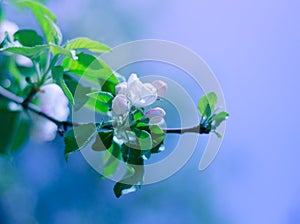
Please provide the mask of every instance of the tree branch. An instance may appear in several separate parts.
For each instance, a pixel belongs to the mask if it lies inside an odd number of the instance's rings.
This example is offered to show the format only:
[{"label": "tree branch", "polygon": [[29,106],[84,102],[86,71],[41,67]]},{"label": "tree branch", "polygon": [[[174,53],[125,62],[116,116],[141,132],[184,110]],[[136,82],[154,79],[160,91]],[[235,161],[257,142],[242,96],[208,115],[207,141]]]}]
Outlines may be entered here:
[{"label": "tree branch", "polygon": [[25,100],[28,99],[28,97],[24,100],[22,97],[20,97],[9,91],[0,86],[0,96],[1,96],[6,99],[22,106],[23,108],[28,110],[51,121],[56,124],[59,128],[63,128],[62,127],[65,129],[68,127],[74,127],[79,125],[79,124],[67,121],[60,121],[44,113],[40,108],[33,104],[32,104]]},{"label": "tree branch", "polygon": [[[60,121],[48,115],[41,111],[41,109],[35,105],[28,102],[26,100],[28,97],[24,100],[23,98],[18,96],[11,92],[0,86],[0,96],[1,96],[6,99],[22,106],[23,108],[33,112],[34,113],[51,121],[57,125],[58,127],[58,131],[61,135],[66,131],[67,127],[76,127],[80,125],[80,124],[68,121]],[[198,133],[202,134],[205,133],[200,126],[200,125],[190,128],[182,128],[184,129],[178,128],[164,129],[165,132],[171,134],[175,134],[194,133]]]}]

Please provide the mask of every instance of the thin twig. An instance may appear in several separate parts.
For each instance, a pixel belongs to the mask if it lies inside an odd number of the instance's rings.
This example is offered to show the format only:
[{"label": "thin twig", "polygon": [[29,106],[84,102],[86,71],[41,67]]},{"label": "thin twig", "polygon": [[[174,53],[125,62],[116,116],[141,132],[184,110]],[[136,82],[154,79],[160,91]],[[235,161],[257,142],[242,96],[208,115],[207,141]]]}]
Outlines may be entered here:
[{"label": "thin twig", "polygon": [[[55,123],[62,132],[61,135],[67,128],[68,127],[76,127],[80,125],[80,124],[68,121],[60,121],[48,115],[41,111],[41,109],[35,105],[30,103],[24,103],[24,99],[7,90],[0,86],[0,96],[1,96],[17,104],[22,105],[24,109],[26,109]],[[206,133],[201,131],[200,125],[190,128],[182,128],[184,129],[178,128],[174,128],[164,129],[165,132],[170,134],[174,134],[195,133],[201,133],[199,134]]]},{"label": "thin twig", "polygon": [[[24,107],[23,108],[28,110],[51,121],[60,127],[74,127],[79,125],[79,124],[67,121],[60,121],[44,113],[40,108],[33,104],[28,102],[29,103],[23,103],[26,101],[21,97],[20,97],[9,91],[0,86],[0,95],[8,100],[20,105]],[[28,98],[27,96],[26,100]]]}]

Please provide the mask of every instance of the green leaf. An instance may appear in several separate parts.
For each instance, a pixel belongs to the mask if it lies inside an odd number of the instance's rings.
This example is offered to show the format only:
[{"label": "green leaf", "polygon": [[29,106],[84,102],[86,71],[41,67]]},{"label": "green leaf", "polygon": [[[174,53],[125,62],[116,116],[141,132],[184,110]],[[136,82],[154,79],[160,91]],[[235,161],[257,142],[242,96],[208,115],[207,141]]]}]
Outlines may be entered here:
[{"label": "green leaf", "polygon": [[72,51],[66,50],[66,49],[54,44],[50,44],[49,47],[50,45],[50,49],[52,53],[54,56],[58,55],[62,55],[72,58],[73,56],[71,52]]},{"label": "green leaf", "polygon": [[67,97],[71,103],[72,104],[74,105],[75,102],[72,94],[65,82],[63,78],[64,70],[65,69],[61,66],[56,66],[52,68],[52,77],[55,83],[59,85],[62,89],[64,93]]},{"label": "green leaf", "polygon": [[66,84],[74,97],[74,101],[75,103],[74,107],[75,111],[77,111],[83,106],[84,106],[89,99],[90,98],[86,95],[91,92],[91,88],[89,87],[85,87],[82,85],[70,75],[64,74],[64,76],[63,77]]},{"label": "green leaf", "polygon": [[[98,91],[96,92],[95,92],[87,94],[90,98],[95,99],[93,100],[89,101],[94,103],[94,108],[96,108],[96,110],[102,113],[105,113],[111,109],[112,105],[113,96],[111,93],[102,91]],[[90,103],[89,105],[91,106]]]},{"label": "green leaf", "polygon": [[114,174],[115,173],[120,161],[121,157],[121,150],[120,152],[121,147],[119,144],[114,141],[113,140],[111,147],[107,150],[105,151],[104,160],[104,176],[107,177]]},{"label": "green leaf", "polygon": [[151,127],[150,125],[150,131],[152,139],[152,146],[151,153],[156,153],[160,152],[164,150],[164,146],[163,145],[165,137],[165,133],[160,127],[156,125],[152,125]]},{"label": "green leaf", "polygon": [[36,45],[38,46],[30,47],[18,47],[14,46],[6,47],[0,49],[0,52],[8,52],[25,56],[29,58],[34,59],[38,57],[42,52],[48,49],[48,45]]},{"label": "green leaf", "polygon": [[139,150],[150,150],[152,147],[152,138],[150,134],[147,131],[143,130],[136,129],[134,130],[137,137],[140,148],[139,146]]},{"label": "green leaf", "polygon": [[[135,144],[134,146],[129,143],[125,143],[127,144],[122,144],[121,149],[122,157],[124,161],[125,162],[132,165],[141,165],[145,162],[143,161],[146,160],[150,158],[151,154],[151,148],[148,150],[144,150],[136,149],[137,146]],[[136,148],[133,148],[134,147]]]},{"label": "green leaf", "polygon": [[[23,1],[19,1],[19,5],[23,7],[25,7],[29,9],[33,12],[34,15],[36,15],[38,21],[43,19],[44,15],[45,16],[49,17],[52,21],[56,22],[56,18],[54,14],[42,4],[35,1],[25,0]],[[42,15],[42,17],[41,18],[38,16]]]},{"label": "green leaf", "polygon": [[32,11],[32,12],[36,18],[40,25],[45,35],[46,39],[48,43],[52,43],[60,45],[62,41],[62,37],[61,33],[59,29],[55,23],[56,22],[56,18],[54,14],[43,5],[40,3],[33,1],[25,0],[27,1],[21,1],[19,4],[20,6],[25,7]]},{"label": "green leaf", "polygon": [[64,155],[66,159],[67,160],[70,153],[81,150],[82,149],[88,145],[90,141],[94,138],[97,133],[97,129],[95,125],[95,124],[90,123],[88,124],[84,124],[79,126],[72,129],[67,132],[64,138],[65,146]]},{"label": "green leaf", "polygon": [[223,111],[224,112],[221,112],[213,116],[212,129],[216,129],[219,125],[229,117],[229,114],[228,113]]},{"label": "green leaf", "polygon": [[[76,60],[69,58],[65,58],[62,63],[62,66],[66,69],[71,73],[79,76],[91,81],[92,82],[97,85],[101,85],[101,80],[104,80],[111,83],[115,85],[118,84],[118,80],[112,72],[110,68],[101,60],[100,59],[88,54],[84,53],[80,53],[78,54],[77,55],[78,59]],[[102,91],[106,91],[103,88]]]},{"label": "green leaf", "polygon": [[107,130],[98,132],[98,137],[97,135],[96,140],[92,147],[92,149],[96,150],[97,151],[103,151],[109,149],[111,147],[113,140],[113,131],[111,130],[105,131]]},{"label": "green leaf", "polygon": [[68,41],[65,48],[68,50],[79,49],[87,49],[91,51],[96,53],[100,53],[110,51],[110,48],[107,46],[99,42],[86,38],[78,38],[76,39],[75,39]]},{"label": "green leaf", "polygon": [[[118,198],[122,196],[123,195],[134,192],[140,189],[141,187],[142,186],[138,185],[125,184],[121,182],[117,182],[114,187],[113,189],[114,191],[115,196]],[[123,180],[121,181],[125,181],[127,180]]]},{"label": "green leaf", "polygon": [[21,45],[29,47],[33,47],[37,45],[42,45],[43,43],[43,39],[40,35],[39,36],[35,30],[29,30],[23,29],[25,30],[20,30],[15,33],[14,35],[14,39],[15,41],[17,40]]},{"label": "green leaf", "polygon": [[[7,109],[1,106],[0,111],[1,114],[0,119],[1,126],[0,127],[0,137],[1,135],[0,142],[0,154],[4,155],[8,155],[10,152],[11,147],[13,143],[15,136],[17,133],[18,128],[20,119],[20,111],[10,111]],[[4,99],[0,98],[1,102]]]},{"label": "green leaf", "polygon": [[133,124],[137,122],[142,119],[144,115],[142,110],[137,108],[135,109],[134,110],[130,112],[129,116],[130,118],[130,122]]},{"label": "green leaf", "polygon": [[27,120],[21,120],[17,129],[17,133],[15,135],[13,139],[12,145],[10,150],[12,153],[17,151],[27,140],[29,138],[30,130],[31,123]]},{"label": "green leaf", "polygon": [[141,186],[143,182],[144,168],[143,166],[138,166],[134,165],[132,166],[134,169],[134,173],[133,175],[129,174],[131,176],[127,177],[129,175],[127,174],[126,173],[124,179],[116,183],[113,190],[114,190],[115,196],[118,198],[123,195],[134,192],[141,188]]},{"label": "green leaf", "polygon": [[113,73],[110,78],[110,79],[99,78],[101,89],[102,91],[109,92],[114,95],[116,94],[115,89],[115,87],[119,82],[115,75]]},{"label": "green leaf", "polygon": [[214,92],[210,92],[202,97],[201,98],[198,103],[198,109],[201,115],[207,117],[212,116],[210,115],[214,112],[215,106],[217,102],[217,97],[215,93]]}]

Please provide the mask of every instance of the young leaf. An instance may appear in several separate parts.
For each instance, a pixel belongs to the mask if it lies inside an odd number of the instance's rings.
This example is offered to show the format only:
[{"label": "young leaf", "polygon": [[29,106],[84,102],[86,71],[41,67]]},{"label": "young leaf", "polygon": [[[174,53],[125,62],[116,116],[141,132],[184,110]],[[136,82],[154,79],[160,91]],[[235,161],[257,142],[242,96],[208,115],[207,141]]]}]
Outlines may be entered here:
[{"label": "young leaf", "polygon": [[115,75],[113,74],[112,73],[110,79],[99,78],[101,89],[102,91],[109,92],[114,95],[116,94],[115,91],[115,87],[119,82]]},{"label": "young leaf", "polygon": [[102,131],[98,132],[98,137],[97,135],[96,140],[92,147],[94,150],[99,151],[103,151],[109,149],[111,147],[113,140],[113,131],[111,130],[107,130],[109,131]]},{"label": "young leaf", "polygon": [[72,94],[65,82],[63,78],[64,70],[62,66],[56,66],[52,68],[52,77],[55,83],[61,87],[64,93],[67,97],[71,103],[72,104],[74,105],[74,99]]},{"label": "young leaf", "polygon": [[13,140],[10,151],[12,152],[12,153],[17,151],[26,141],[29,137],[30,133],[30,125],[31,125],[29,121],[27,120],[20,120],[20,124],[19,125],[17,129],[16,127],[17,132],[14,137]]},{"label": "young leaf", "polygon": [[70,90],[74,98],[75,105],[74,106],[75,111],[77,111],[83,106],[84,106],[89,99],[90,98],[86,95],[91,92],[91,88],[89,87],[85,87],[82,85],[75,79],[71,76],[66,74],[65,73],[63,77],[67,86]]},{"label": "young leaf", "polygon": [[113,140],[111,147],[107,150],[105,151],[104,166],[104,176],[108,176],[113,174],[114,173],[121,158],[121,146],[117,143],[114,141]]},{"label": "young leaf", "polygon": [[95,125],[95,124],[90,123],[88,124],[84,124],[79,126],[72,129],[67,132],[64,138],[65,146],[64,155],[66,159],[67,160],[70,153],[81,150],[82,149],[87,146],[90,141],[94,138],[97,133],[97,129]]},{"label": "young leaf", "polygon": [[150,150],[152,147],[152,138],[151,136],[147,131],[143,130],[142,131],[138,129],[135,129],[135,133],[137,137],[140,148],[139,146],[139,150]]},{"label": "young leaf", "polygon": [[[114,85],[118,84],[118,80],[112,72],[110,68],[101,60],[100,59],[88,54],[84,53],[80,53],[76,55],[78,57],[76,61],[70,58],[65,58],[62,63],[62,66],[66,69],[68,69],[70,73],[83,77],[89,80],[95,84],[99,86],[100,80],[105,80],[114,83]],[[104,91],[106,90],[101,89]]]},{"label": "young leaf", "polygon": [[[38,21],[41,19],[43,19],[44,16],[46,16],[52,20],[52,21],[56,22],[56,18],[54,14],[42,4],[35,1],[27,0],[23,0],[25,1],[19,1],[19,3],[18,3],[21,7],[25,7],[31,10],[34,15],[36,16]],[[42,15],[42,18],[38,17],[41,15]]]},{"label": "young leaf", "polygon": [[117,159],[113,156],[107,151],[106,151],[104,156],[104,160],[110,162],[106,164],[106,162],[105,162],[103,175],[104,177],[108,177],[114,174],[116,171],[120,161],[121,160]]},{"label": "young leaf", "polygon": [[138,108],[132,108],[129,114],[129,124],[131,127],[132,128],[136,127],[139,121],[143,118],[144,114],[142,110]]},{"label": "young leaf", "polygon": [[91,52],[100,53],[110,51],[110,48],[107,46],[99,42],[86,38],[78,38],[67,42],[66,46],[64,47],[68,50],[81,49],[87,49],[91,51]]},{"label": "young leaf", "polygon": [[66,50],[66,49],[54,44],[50,44],[49,47],[50,45],[50,49],[52,53],[54,56],[58,55],[62,55],[72,58],[73,56],[71,52],[72,51]]},{"label": "young leaf", "polygon": [[[125,162],[132,165],[141,165],[145,162],[143,161],[146,160],[150,158],[151,154],[151,149],[147,150],[136,149],[137,146],[135,144],[134,146],[128,143],[124,144],[122,144],[121,149],[122,157],[124,161]],[[134,147],[136,148],[133,148]]]},{"label": "young leaf", "polygon": [[217,102],[217,97],[215,93],[214,92],[210,92],[202,97],[201,98],[198,103],[198,109],[201,115],[207,117],[208,117],[214,112],[215,106]]},{"label": "young leaf", "polygon": [[111,109],[112,105],[113,95],[110,93],[108,92],[98,91],[96,92],[95,92],[87,94],[90,98],[92,98],[90,102],[92,103],[93,101],[94,105],[94,109],[95,108],[102,113],[106,113],[107,111]]},{"label": "young leaf", "polygon": [[[125,184],[121,182],[117,182],[114,187],[113,189],[114,191],[115,196],[118,198],[122,196],[123,195],[134,192],[140,189],[141,187],[142,186],[138,185]],[[121,181],[125,181],[127,180],[123,180]]]},{"label": "young leaf", "polygon": [[228,113],[223,111],[224,112],[221,112],[213,116],[213,118],[212,129],[216,129],[221,123],[227,119],[229,115]]},{"label": "young leaf", "polygon": [[14,35],[14,39],[16,42],[16,40],[22,45],[28,47],[33,47],[37,45],[42,45],[43,43],[43,38],[39,35],[38,35],[36,31],[32,30],[27,30],[23,29],[25,30],[20,30],[15,33]]},{"label": "young leaf", "polygon": [[0,52],[8,52],[17,54],[22,55],[29,58],[34,59],[39,56],[42,52],[48,49],[48,46],[46,45],[37,45],[39,46],[29,47],[19,47],[13,46],[5,47],[0,49]]},{"label": "young leaf", "polygon": [[56,18],[54,14],[43,5],[40,3],[34,1],[26,0],[24,1],[19,2],[19,6],[25,7],[32,11],[32,12],[36,18],[42,29],[45,35],[46,39],[48,43],[52,43],[60,45],[62,41],[62,37],[61,33],[59,29],[55,23],[56,22]]},{"label": "young leaf", "polygon": [[129,176],[128,174],[125,174],[124,179],[116,183],[113,190],[114,190],[115,196],[118,198],[123,195],[134,192],[141,188],[141,186],[143,182],[144,169],[143,165],[139,166],[133,165],[134,171],[133,176],[130,172]]},{"label": "young leaf", "polygon": [[160,127],[156,125],[152,125],[151,127],[150,125],[150,131],[152,139],[152,152],[156,152],[162,151],[162,150],[161,146],[163,145],[165,137],[165,133]]},{"label": "young leaf", "polygon": [[[10,153],[11,147],[14,141],[15,135],[19,134],[17,133],[18,128],[20,119],[20,111],[10,111],[7,109],[1,106],[0,109],[1,114],[0,119],[1,124],[0,133],[1,138],[0,139],[0,154],[4,155],[8,155]],[[1,97],[0,100],[4,100]]]}]

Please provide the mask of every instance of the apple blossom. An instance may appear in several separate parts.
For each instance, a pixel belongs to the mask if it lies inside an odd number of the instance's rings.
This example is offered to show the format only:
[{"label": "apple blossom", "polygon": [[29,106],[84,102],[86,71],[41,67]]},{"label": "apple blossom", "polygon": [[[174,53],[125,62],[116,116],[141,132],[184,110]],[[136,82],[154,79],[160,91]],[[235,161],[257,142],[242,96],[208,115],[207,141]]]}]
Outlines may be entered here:
[{"label": "apple blossom", "polygon": [[150,119],[150,123],[152,124],[156,124],[160,123],[163,119],[163,118],[166,114],[166,113],[163,109],[159,107],[155,107],[155,108],[150,109],[145,113],[145,117]]},{"label": "apple blossom", "polygon": [[152,104],[156,101],[157,97],[157,91],[155,87],[150,83],[142,83],[138,78],[136,74],[132,74],[129,78],[128,81],[127,85],[128,85],[127,93],[130,100],[133,105],[139,107],[144,107],[148,106]]},{"label": "apple blossom", "polygon": [[112,111],[117,115],[123,115],[127,113],[129,109],[129,102],[126,96],[122,94],[119,94],[113,99],[112,104]]},{"label": "apple blossom", "polygon": [[123,83],[118,83],[120,84],[116,85],[115,89],[117,94],[122,94],[126,95],[127,93],[127,86],[128,88],[127,82],[121,82]]},{"label": "apple blossom", "polygon": [[160,97],[164,96],[167,90],[167,84],[161,80],[156,80],[152,82],[152,84],[156,89],[157,91],[157,95]]},{"label": "apple blossom", "polygon": [[[66,120],[70,112],[68,106],[68,100],[61,89],[57,84],[48,84],[40,88],[41,92],[37,95],[40,105],[41,111],[50,116],[58,120],[62,121]],[[39,116],[35,116],[33,120],[34,123],[32,133],[36,139],[43,141],[50,141],[54,139],[56,135],[57,129],[57,125],[45,118]]]}]

